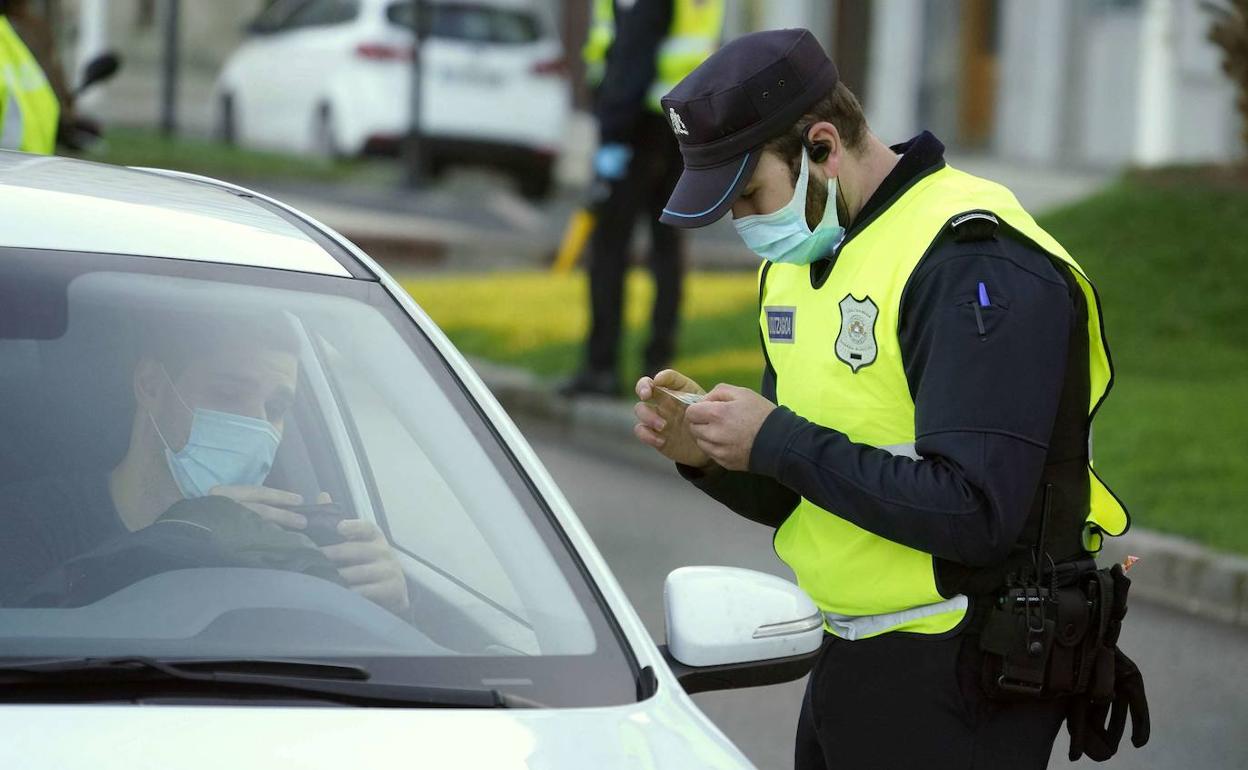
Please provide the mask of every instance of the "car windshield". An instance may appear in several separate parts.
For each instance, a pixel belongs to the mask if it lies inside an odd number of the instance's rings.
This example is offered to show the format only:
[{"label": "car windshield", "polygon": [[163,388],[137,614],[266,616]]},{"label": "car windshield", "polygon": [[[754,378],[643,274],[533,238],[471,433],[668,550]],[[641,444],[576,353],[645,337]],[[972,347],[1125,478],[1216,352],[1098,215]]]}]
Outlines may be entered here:
[{"label": "car windshield", "polygon": [[337,659],[366,666],[374,682],[503,689],[549,705],[598,705],[636,700],[635,667],[608,612],[542,499],[415,321],[377,282],[222,264],[45,250],[0,249],[0,448],[0,658],[145,656],[184,659]]},{"label": "car windshield", "polygon": [[[541,32],[538,20],[534,14],[522,11],[468,3],[425,2],[420,4],[421,36],[478,43],[515,44],[533,43],[539,39]],[[412,7],[411,2],[397,2],[387,7],[387,16],[391,23],[412,29]]]}]

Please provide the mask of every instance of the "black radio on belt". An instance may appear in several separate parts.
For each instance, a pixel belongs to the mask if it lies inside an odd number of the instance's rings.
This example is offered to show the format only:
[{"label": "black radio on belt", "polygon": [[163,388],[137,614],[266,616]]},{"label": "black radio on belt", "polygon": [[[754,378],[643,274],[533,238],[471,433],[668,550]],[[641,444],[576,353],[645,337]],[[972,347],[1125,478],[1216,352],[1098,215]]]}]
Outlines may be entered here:
[{"label": "black radio on belt", "polygon": [[1092,558],[1055,563],[1042,550],[1049,505],[1047,489],[1040,535],[1030,570],[1024,569],[1010,575],[1003,590],[996,595],[981,620],[980,649],[985,653],[984,684],[987,692],[1003,696],[1042,697],[1088,692],[1094,698],[1108,698],[1113,694],[1114,656],[1130,582],[1119,565],[1098,570]]}]

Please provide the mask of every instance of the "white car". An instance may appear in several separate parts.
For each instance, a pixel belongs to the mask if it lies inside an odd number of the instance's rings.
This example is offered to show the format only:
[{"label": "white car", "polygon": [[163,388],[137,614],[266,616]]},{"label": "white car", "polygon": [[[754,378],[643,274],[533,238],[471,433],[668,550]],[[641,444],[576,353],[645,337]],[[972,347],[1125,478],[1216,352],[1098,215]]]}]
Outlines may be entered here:
[{"label": "white car", "polygon": [[[224,65],[216,87],[219,131],[223,139],[251,147],[334,156],[397,152],[411,125],[413,44],[411,0],[276,0],[247,27],[248,38]],[[420,125],[427,170],[434,174],[450,163],[491,165],[514,173],[524,194],[539,198],[550,191],[559,148],[565,137],[571,99],[560,42],[551,23],[532,0],[423,0],[421,4],[421,82]]]},{"label": "white car", "polygon": [[806,674],[821,641],[822,618],[807,595],[780,578],[728,567],[681,567],[665,583],[668,644],[656,646],[562,494],[515,426],[450,342],[393,279],[335,231],[266,196],[202,177],[0,151],[0,723],[0,766],[36,770],[321,768],[409,766],[460,768],[745,768],[750,763],[696,707],[686,693],[793,680]]}]

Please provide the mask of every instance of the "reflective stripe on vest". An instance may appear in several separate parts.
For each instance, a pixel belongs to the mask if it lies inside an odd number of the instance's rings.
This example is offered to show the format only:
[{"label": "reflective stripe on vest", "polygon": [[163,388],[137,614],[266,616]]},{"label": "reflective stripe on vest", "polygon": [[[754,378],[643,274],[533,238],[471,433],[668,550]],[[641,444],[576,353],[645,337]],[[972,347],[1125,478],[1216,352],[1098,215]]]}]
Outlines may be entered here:
[{"label": "reflective stripe on vest", "polygon": [[0,72],[0,87],[5,95],[3,100],[0,104],[0,149],[16,149],[20,147],[23,134],[22,109],[15,96],[12,88],[7,85],[7,72]]},{"label": "reflective stripe on vest", "polygon": [[[660,99],[717,49],[720,41],[724,15],[724,0],[674,0],[673,15],[668,35],[660,45],[656,58],[656,76],[647,93],[647,106],[654,111],[661,112]],[[586,80],[592,86],[598,86],[604,78],[607,54],[615,37],[614,0],[594,0],[591,19],[586,42],[581,52],[586,65]]]},{"label": "reflective stripe on vest", "polygon": [[[851,440],[915,459],[914,408],[902,361],[898,331],[901,296],[909,277],[931,244],[953,218],[968,211],[989,211],[1070,269],[1088,300],[1090,416],[1107,392],[1113,375],[1101,328],[1101,308],[1091,283],[1069,254],[1024,211],[1012,194],[1003,187],[945,166],[915,183],[873,221],[845,243],[825,284],[813,289],[808,266],[773,264],[763,274],[760,322],[767,356],[776,372],[778,401],[812,422],[844,432]],[[879,537],[803,499],[775,534],[775,549],[825,615],[829,632],[863,638],[894,630],[938,634],[954,629],[966,614],[962,597],[943,597],[936,587],[933,556]],[[1084,547],[1099,551],[1102,532],[1116,536],[1125,530],[1129,519],[1124,508],[1089,467],[1091,491]],[[768,315],[783,316],[769,324]]]},{"label": "reflective stripe on vest", "polygon": [[6,18],[0,15],[0,149],[15,149],[31,153],[50,154],[54,151],[60,108],[55,93],[35,59]]},{"label": "reflective stripe on vest", "polygon": [[868,638],[900,627],[906,624],[944,616],[962,618],[969,604],[968,597],[960,595],[945,601],[892,613],[870,616],[847,616],[829,612],[823,613],[826,630],[839,637],[851,641]]}]

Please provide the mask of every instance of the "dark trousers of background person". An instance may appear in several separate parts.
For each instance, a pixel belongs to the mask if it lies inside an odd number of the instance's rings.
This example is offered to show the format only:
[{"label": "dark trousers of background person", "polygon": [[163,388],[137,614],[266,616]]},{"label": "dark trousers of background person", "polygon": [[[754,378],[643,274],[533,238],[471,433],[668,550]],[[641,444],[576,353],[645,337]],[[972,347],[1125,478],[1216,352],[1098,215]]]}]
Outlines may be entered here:
[{"label": "dark trousers of background person", "polygon": [[979,683],[982,654],[978,649],[978,635],[963,634],[938,640],[905,634],[886,634],[865,640],[845,641],[828,634],[810,676],[799,720],[795,754],[795,770],[834,770],[839,767],[860,770],[1045,770],[1064,715],[1064,699],[1000,701],[987,699]]},{"label": "dark trousers of background person", "polygon": [[595,371],[616,371],[621,336],[625,280],[629,266],[633,231],[638,217],[645,216],[650,223],[651,245],[649,265],[656,286],[649,339],[643,354],[645,373],[653,375],[657,369],[668,366],[673,358],[684,275],[682,232],[658,222],[658,218],[682,170],[682,160],[669,123],[656,113],[648,112],[640,119],[632,143],[633,154],[626,176],[612,185],[608,198],[597,209],[597,219],[592,238],[589,268],[591,319],[587,356],[588,368]]}]

